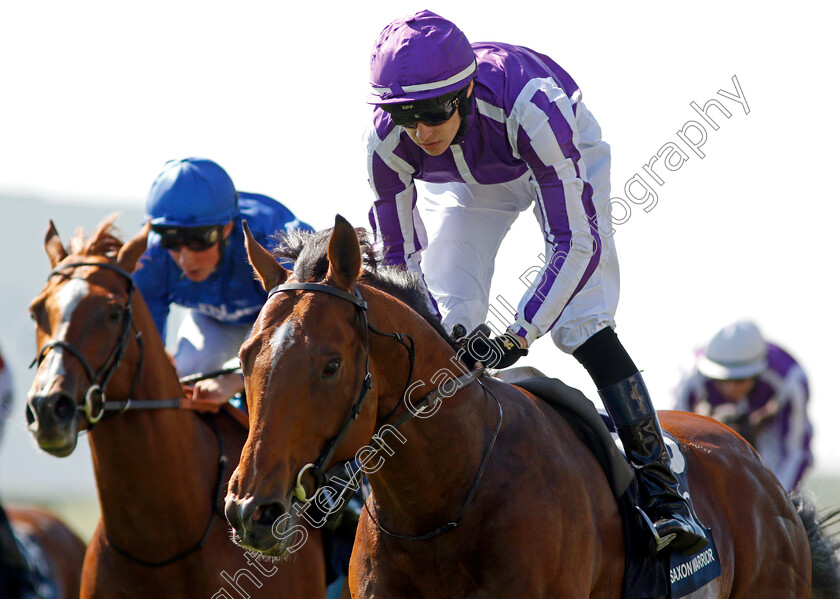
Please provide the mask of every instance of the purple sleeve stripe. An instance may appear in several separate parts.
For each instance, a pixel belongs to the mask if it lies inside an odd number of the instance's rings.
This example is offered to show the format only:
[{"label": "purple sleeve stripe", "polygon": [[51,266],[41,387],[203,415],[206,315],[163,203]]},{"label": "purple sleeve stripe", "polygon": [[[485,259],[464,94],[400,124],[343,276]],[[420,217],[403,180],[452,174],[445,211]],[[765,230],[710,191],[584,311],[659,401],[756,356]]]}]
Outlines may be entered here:
[{"label": "purple sleeve stripe", "polygon": [[565,106],[569,113],[568,116],[563,114],[563,111],[557,102],[552,102],[542,88],[531,98],[531,103],[548,116],[548,122],[553,132],[553,136],[560,148],[564,157],[572,159],[576,165],[580,157],[580,153],[575,143],[575,132],[568,120],[574,118],[574,113],[568,100],[564,95],[557,100]]},{"label": "purple sleeve stripe", "polygon": [[[520,315],[544,333],[554,325],[570,301],[583,287],[594,272],[600,258],[600,243],[591,186],[581,178],[579,163],[581,155],[575,143],[577,136],[571,103],[562,90],[545,85],[543,81],[533,80],[530,85],[535,89],[531,94],[524,93],[518,98],[519,106],[514,109],[519,122],[516,138],[517,150],[533,172],[539,188],[537,207],[545,238],[553,250],[550,263],[543,268],[538,279],[520,303]],[[576,258],[572,238],[592,245]]]},{"label": "purple sleeve stripe", "polygon": [[[544,237],[548,243],[557,248],[568,250],[572,233],[567,206],[565,189],[561,181],[549,179],[541,179],[537,177],[539,189],[536,205]],[[549,198],[550,205],[546,206],[545,198]],[[524,132],[520,134],[520,138],[524,136]],[[536,173],[532,167],[532,172]]]},{"label": "purple sleeve stripe", "polygon": [[370,212],[370,219],[375,229],[375,233],[382,242],[385,262],[390,264],[399,263],[404,254],[403,249],[405,240],[403,239],[395,202],[387,200],[375,200]]},{"label": "purple sleeve stripe", "polygon": [[[582,289],[594,272],[600,259],[600,244],[595,243],[594,251],[582,273],[578,271],[571,271],[572,276],[578,275],[577,284],[570,294],[567,290],[571,282],[566,280],[566,275],[569,271],[567,258],[568,253],[555,250],[549,263],[543,269],[540,274],[540,280],[535,289],[530,292],[532,296],[525,305],[522,311],[523,317],[529,322],[536,324],[546,331],[551,330],[572,298]],[[561,302],[555,301],[555,296],[562,302],[560,311],[553,309],[553,317],[547,325],[538,324],[541,310],[546,303],[555,306]]]},{"label": "purple sleeve stripe", "polygon": [[[419,250],[420,243],[415,234],[413,223],[413,208],[416,201],[416,191],[409,175],[402,176],[388,165],[378,152],[368,152],[368,165],[371,188],[374,192],[375,198],[370,215],[370,221],[378,238],[382,241],[385,264],[405,264],[407,256]],[[408,185],[403,181],[406,177],[409,181]]]}]

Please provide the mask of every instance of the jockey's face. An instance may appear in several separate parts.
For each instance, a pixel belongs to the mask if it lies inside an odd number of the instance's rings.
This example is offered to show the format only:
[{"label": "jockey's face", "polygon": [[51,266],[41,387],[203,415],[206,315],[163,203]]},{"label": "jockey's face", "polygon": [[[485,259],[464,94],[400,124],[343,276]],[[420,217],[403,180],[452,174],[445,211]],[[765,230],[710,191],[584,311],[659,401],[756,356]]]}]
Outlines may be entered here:
[{"label": "jockey's face", "polygon": [[413,141],[427,153],[432,156],[437,156],[442,154],[451,144],[461,124],[461,118],[460,114],[456,112],[448,121],[440,125],[435,126],[431,126],[421,122],[416,123],[416,127],[406,127],[405,130]]},{"label": "jockey's face", "polygon": [[[221,259],[221,245],[218,241],[208,249],[199,251],[189,249],[185,244],[173,250],[168,250],[169,255],[182,271],[185,277],[193,282],[201,282],[205,280],[212,274],[219,264]],[[233,221],[223,227],[223,238],[227,239],[233,229]]]},{"label": "jockey's face", "polygon": [[[412,140],[428,154],[432,156],[438,156],[445,152],[447,148],[451,145],[461,125],[462,119],[460,113],[456,110],[452,117],[447,121],[439,125],[430,125],[420,121],[416,122],[413,127],[404,127],[406,132]],[[471,83],[468,92],[468,97],[472,93],[473,83]]]},{"label": "jockey's face", "polygon": [[753,378],[729,380],[716,380],[712,382],[719,392],[723,395],[725,399],[731,402],[736,402],[748,396],[755,386],[758,378],[752,377]]}]

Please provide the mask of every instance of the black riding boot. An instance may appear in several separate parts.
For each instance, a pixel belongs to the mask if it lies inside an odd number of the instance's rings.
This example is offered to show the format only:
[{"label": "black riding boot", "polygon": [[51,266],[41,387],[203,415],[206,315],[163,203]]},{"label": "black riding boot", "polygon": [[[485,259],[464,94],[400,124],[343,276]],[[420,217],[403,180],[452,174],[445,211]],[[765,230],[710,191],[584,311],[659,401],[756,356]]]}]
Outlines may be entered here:
[{"label": "black riding boot", "polygon": [[652,521],[658,536],[657,551],[667,548],[688,555],[694,555],[709,544],[702,527],[696,519],[686,499],[678,491],[676,478],[671,468],[670,456],[665,445],[658,419],[641,374],[637,372],[632,376],[599,390],[599,394],[615,423],[628,459],[635,471],[641,489],[645,512]]}]

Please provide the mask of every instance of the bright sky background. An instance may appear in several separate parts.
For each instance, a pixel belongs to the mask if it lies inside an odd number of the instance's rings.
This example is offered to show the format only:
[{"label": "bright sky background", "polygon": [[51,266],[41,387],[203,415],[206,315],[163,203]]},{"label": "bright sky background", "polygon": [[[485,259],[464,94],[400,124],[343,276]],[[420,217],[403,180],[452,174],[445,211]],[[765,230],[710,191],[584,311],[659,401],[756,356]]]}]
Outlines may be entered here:
[{"label": "bright sky background", "polygon": [[[674,173],[656,167],[665,184],[655,186],[657,205],[636,206],[616,235],[623,276],[618,333],[645,374],[660,409],[672,405],[669,394],[692,351],[732,317],[754,317],[768,337],[788,348],[804,365],[812,381],[811,415],[817,426],[816,449],[820,466],[840,468],[840,458],[830,428],[840,415],[837,393],[837,252],[833,231],[838,215],[835,141],[838,137],[835,15],[824,14],[824,3],[805,1],[777,9],[773,3],[475,2],[424,4],[401,2],[294,3],[151,0],[140,3],[82,0],[74,2],[5,2],[0,9],[0,194],[21,193],[65,203],[83,202],[114,206],[142,208],[146,191],[166,159],[194,155],[210,156],[228,170],[239,189],[272,195],[316,227],[330,226],[337,211],[358,226],[366,225],[370,200],[361,137],[371,109],[366,104],[369,54],[377,34],[390,20],[427,6],[458,24],[471,41],[493,40],[521,44],[550,55],[576,79],[613,150],[613,196],[628,199],[624,187],[665,143],[678,143],[677,131],[699,116],[690,107],[716,97],[731,113],[729,120],[713,109],[718,131],[706,125],[705,159],[694,154]],[[536,263],[542,244],[534,218],[526,212],[503,244],[493,291],[515,305],[525,290],[517,277]],[[528,362],[596,396],[583,368],[543,338],[533,349]],[[718,94],[718,89],[733,93],[736,76],[750,111]],[[43,228],[33,232],[33,252],[40,252]],[[120,223],[128,234],[140,223]]]}]

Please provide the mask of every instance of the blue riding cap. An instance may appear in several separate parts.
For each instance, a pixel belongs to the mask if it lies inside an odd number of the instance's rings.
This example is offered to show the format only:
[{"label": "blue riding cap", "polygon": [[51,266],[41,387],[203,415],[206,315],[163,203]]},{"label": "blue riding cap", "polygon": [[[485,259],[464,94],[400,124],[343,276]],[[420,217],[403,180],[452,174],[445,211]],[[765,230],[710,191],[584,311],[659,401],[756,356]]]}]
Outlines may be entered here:
[{"label": "blue riding cap", "polygon": [[471,45],[461,30],[451,22],[426,9],[409,17],[393,21],[380,34],[375,44],[371,58],[370,79],[373,92],[368,98],[368,103],[378,105],[403,103],[438,97],[465,88],[476,73],[476,58]]},{"label": "blue riding cap", "polygon": [[179,227],[190,227],[225,224],[233,218],[237,209],[237,194],[231,179],[224,169],[209,159],[192,157],[169,161],[152,185],[147,198],[146,211],[152,225],[165,225]]}]

